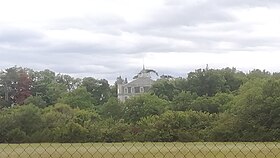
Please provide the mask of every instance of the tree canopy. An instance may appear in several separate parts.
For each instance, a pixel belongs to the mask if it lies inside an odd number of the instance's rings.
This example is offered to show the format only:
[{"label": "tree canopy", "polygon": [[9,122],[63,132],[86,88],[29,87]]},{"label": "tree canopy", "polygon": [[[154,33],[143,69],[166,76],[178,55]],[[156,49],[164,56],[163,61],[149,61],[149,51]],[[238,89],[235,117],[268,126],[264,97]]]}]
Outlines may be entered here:
[{"label": "tree canopy", "polygon": [[62,74],[57,74],[51,70],[35,71],[29,68],[11,67],[0,72],[0,143],[21,143],[54,142],[112,142],[135,141],[178,141],[182,142],[199,141],[280,141],[280,73],[254,69],[247,74],[234,68],[212,69],[198,69],[188,73],[185,77],[173,77],[169,75],[164,75],[154,82],[149,92],[129,98],[124,102],[120,102],[117,97],[117,84],[111,86],[106,79],[97,79],[93,77],[77,78]]}]

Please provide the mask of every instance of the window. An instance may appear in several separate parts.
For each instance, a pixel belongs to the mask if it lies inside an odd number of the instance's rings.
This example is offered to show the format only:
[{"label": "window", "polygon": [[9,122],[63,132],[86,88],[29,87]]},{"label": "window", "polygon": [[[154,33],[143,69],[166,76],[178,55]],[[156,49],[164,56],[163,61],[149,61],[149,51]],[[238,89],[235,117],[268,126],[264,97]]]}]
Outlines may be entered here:
[{"label": "window", "polygon": [[140,87],[134,87],[135,93],[140,93]]},{"label": "window", "polygon": [[131,87],[128,87],[128,93],[133,93],[131,91]]},{"label": "window", "polygon": [[124,93],[128,93],[128,89],[126,88],[124,88]]},{"label": "window", "polygon": [[144,92],[144,88],[142,87],[140,87],[140,93],[143,93]]}]

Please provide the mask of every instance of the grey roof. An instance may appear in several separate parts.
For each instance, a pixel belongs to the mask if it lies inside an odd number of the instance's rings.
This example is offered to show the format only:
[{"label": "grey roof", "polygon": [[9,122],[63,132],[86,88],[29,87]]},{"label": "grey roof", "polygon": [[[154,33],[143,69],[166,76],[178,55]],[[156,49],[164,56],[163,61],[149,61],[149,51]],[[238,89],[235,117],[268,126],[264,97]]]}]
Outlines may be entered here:
[{"label": "grey roof", "polygon": [[153,84],[154,80],[150,79],[152,78],[146,77],[138,77],[138,78],[124,85],[125,86],[151,86]]}]

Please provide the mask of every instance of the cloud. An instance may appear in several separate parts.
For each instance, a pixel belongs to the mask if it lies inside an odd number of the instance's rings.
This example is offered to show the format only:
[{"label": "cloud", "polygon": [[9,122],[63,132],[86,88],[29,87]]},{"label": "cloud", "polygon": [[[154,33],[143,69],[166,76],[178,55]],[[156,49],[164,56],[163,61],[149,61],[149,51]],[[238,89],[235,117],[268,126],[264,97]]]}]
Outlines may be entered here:
[{"label": "cloud", "polygon": [[58,29],[62,30],[71,29],[75,29],[90,30],[93,32],[103,33],[107,34],[116,35],[120,35],[123,29],[127,23],[125,19],[119,16],[114,15],[110,14],[111,15],[105,14],[99,14],[98,16],[96,15],[81,17],[77,17],[67,18],[56,20],[51,22],[48,26],[51,29]]},{"label": "cloud", "polygon": [[[112,81],[119,75],[131,77],[141,69],[144,60],[147,67],[157,70],[161,73],[184,77],[187,72],[196,68],[203,67],[208,63],[217,66],[221,65],[226,66],[228,62],[233,66],[231,60],[235,54],[242,57],[242,53],[247,58],[249,53],[251,59],[243,60],[241,64],[235,63],[240,67],[246,67],[255,66],[261,59],[265,59],[265,54],[272,52],[272,58],[267,58],[267,63],[262,63],[264,67],[277,62],[273,58],[277,58],[275,52],[279,49],[280,33],[279,29],[280,25],[280,1],[276,0],[160,0],[150,1],[146,0],[134,2],[127,0],[117,1],[94,1],[90,2],[84,1],[79,7],[77,3],[64,1],[59,3],[50,14],[50,9],[55,2],[43,2],[48,6],[39,5],[38,14],[33,16],[33,12],[22,12],[22,16],[15,13],[10,16],[0,9],[0,69],[15,65],[33,68],[38,70],[47,68],[57,72],[70,74],[79,77],[90,76],[108,79]],[[60,13],[62,7],[67,11]],[[255,58],[258,62],[253,62]],[[262,52],[264,57],[261,57]]]},{"label": "cloud", "polygon": [[172,27],[189,26],[207,23],[226,22],[234,21],[235,19],[222,8],[219,8],[214,5],[205,3],[195,5],[191,6],[185,5],[179,5],[167,6],[158,11],[152,15],[152,17],[149,23],[147,24],[154,28],[161,27]]},{"label": "cloud", "polygon": [[262,6],[266,7],[273,6],[276,4],[280,4],[280,2],[277,0],[195,0],[191,1],[179,0],[165,0],[165,4],[167,5],[180,6],[178,5],[193,6],[199,4],[205,4],[209,6],[214,5],[220,7],[225,7],[229,8],[236,7],[244,8],[245,7],[249,8]]},{"label": "cloud", "polygon": [[43,34],[39,32],[30,30],[28,29],[13,28],[9,28],[1,27],[0,32],[0,44],[4,45],[5,44],[18,46],[22,46],[27,45],[31,46],[39,44],[39,41],[42,40],[43,36]]},{"label": "cloud", "polygon": [[246,1],[242,0],[214,0],[214,2],[213,1],[209,1],[209,3],[215,3],[218,5],[226,7],[245,7],[249,8],[256,7],[272,7],[276,5],[279,5],[280,3],[278,0],[244,0]]}]

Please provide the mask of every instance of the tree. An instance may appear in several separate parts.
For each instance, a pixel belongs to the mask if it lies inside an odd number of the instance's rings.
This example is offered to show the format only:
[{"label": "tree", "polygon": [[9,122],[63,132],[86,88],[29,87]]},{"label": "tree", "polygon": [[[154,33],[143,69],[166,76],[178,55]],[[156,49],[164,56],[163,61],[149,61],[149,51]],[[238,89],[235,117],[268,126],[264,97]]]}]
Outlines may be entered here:
[{"label": "tree", "polygon": [[155,141],[172,142],[177,141],[184,142],[197,141],[204,140],[205,131],[211,126],[211,122],[215,121],[215,116],[208,113],[189,111],[184,112],[180,111],[167,111],[159,116],[157,115],[149,116],[141,119],[137,124],[140,130],[136,135],[137,141]]},{"label": "tree", "polygon": [[56,74],[56,79],[57,83],[59,83],[65,85],[67,87],[67,91],[69,92],[75,89],[81,85],[81,79],[77,78],[76,79],[68,75],[58,74],[57,76]]},{"label": "tree", "polygon": [[82,80],[82,86],[86,87],[87,90],[90,94],[91,92],[92,99],[93,97],[95,101],[95,105],[101,105],[108,101],[108,100],[110,96],[110,87],[108,81],[104,79],[98,80],[91,77],[87,77]]},{"label": "tree", "polygon": [[106,117],[104,118],[109,118],[120,119],[122,117],[122,113],[124,109],[124,107],[123,103],[118,100],[117,98],[113,97],[111,97],[107,102],[100,107],[100,112],[101,116]]},{"label": "tree", "polygon": [[218,113],[219,111],[219,105],[220,107],[219,103],[218,103],[212,98],[207,96],[203,96],[201,97],[195,98],[197,99],[193,101],[191,106],[191,110],[205,112],[214,113]]},{"label": "tree", "polygon": [[123,117],[126,121],[131,122],[135,122],[140,120],[141,118],[153,115],[158,115],[164,112],[166,109],[168,105],[168,102],[165,100],[161,99],[154,95],[146,94],[142,94],[144,95],[141,95],[130,98],[126,101],[124,106]]},{"label": "tree", "polygon": [[89,128],[89,134],[90,132],[89,141],[92,142],[123,142],[128,140],[128,138],[132,139],[131,138],[129,131],[130,130],[130,126],[122,120],[114,120],[113,118],[109,118],[107,119],[103,119],[100,121],[93,123]]},{"label": "tree", "polygon": [[21,130],[25,132],[29,136],[35,132],[41,129],[42,125],[42,121],[40,116],[41,112],[39,108],[33,105],[25,105],[27,106],[23,106],[17,109],[15,115],[15,121],[17,125],[18,128],[19,126]]},{"label": "tree", "polygon": [[6,69],[5,71],[1,73],[0,77],[0,85],[2,90],[2,94],[5,101],[9,103],[10,105],[14,103],[15,103],[16,90],[19,78],[18,71],[22,68],[15,67],[17,66]]},{"label": "tree", "polygon": [[193,102],[197,97],[197,95],[196,94],[192,94],[192,93],[188,91],[186,92],[182,92],[175,96],[173,102],[172,100],[171,108],[172,110],[177,111],[183,111],[190,110],[192,108],[192,104]]},{"label": "tree", "polygon": [[0,98],[4,98],[5,102],[11,105],[12,104],[23,104],[24,100],[31,95],[31,91],[32,81],[28,73],[31,70],[24,68],[18,67],[14,66],[16,67],[9,68],[2,72],[0,76],[0,94],[2,97]]},{"label": "tree", "polygon": [[253,79],[257,79],[257,78],[261,79],[270,78],[271,77],[271,73],[265,70],[262,70],[264,71],[257,69],[253,69],[255,70],[250,71],[248,75],[247,73],[247,78],[248,76],[249,80]]},{"label": "tree", "polygon": [[41,96],[32,96],[28,97],[28,98],[24,100],[24,103],[25,105],[32,104],[40,108],[45,108],[47,105],[46,101],[43,100]]},{"label": "tree", "polygon": [[43,97],[45,101],[46,99],[46,101],[48,105],[52,105],[56,104],[59,98],[65,93],[67,93],[67,87],[63,84],[58,83],[54,82],[51,83],[46,86],[46,88],[45,95]]},{"label": "tree", "polygon": [[187,78],[188,82],[188,90],[194,93],[196,93],[200,96],[206,95],[209,96],[213,96],[217,93],[222,91],[226,82],[225,77],[220,74],[218,70],[210,69],[197,69],[199,70],[195,70],[195,72],[191,72],[189,73]]},{"label": "tree", "polygon": [[10,143],[8,142],[19,143],[28,142],[30,137],[36,132],[41,130],[43,126],[43,122],[41,118],[41,110],[33,105],[27,105],[23,106],[18,106],[13,108],[3,109],[0,113],[0,137],[1,135],[0,142]]},{"label": "tree", "polygon": [[58,102],[70,105],[73,108],[78,108],[82,109],[93,108],[94,104],[94,102],[93,98],[92,98],[90,93],[87,91],[85,87],[81,87],[76,89],[71,92],[66,93],[62,95]]},{"label": "tree", "polygon": [[52,86],[54,90],[58,88],[55,88],[56,84],[55,76],[55,72],[51,71],[46,69],[47,70],[36,72],[35,71],[32,75],[32,89],[31,87],[32,95],[35,96],[41,96],[43,100],[48,104],[46,105],[54,104],[57,98],[57,97],[49,96],[49,94],[52,95],[54,94],[51,94],[51,88]]},{"label": "tree", "polygon": [[174,96],[178,94],[179,92],[175,87],[175,86],[172,81],[171,81],[167,79],[160,79],[153,83],[153,84],[150,90],[152,94],[153,94],[159,97],[160,98],[165,99],[170,101],[173,100]]},{"label": "tree", "polygon": [[238,130],[238,120],[236,115],[226,112],[224,113],[220,113],[218,116],[217,120],[213,121],[212,123],[212,127],[208,128],[208,132],[206,133],[207,137],[207,141],[229,142],[235,141],[239,141],[241,136]]},{"label": "tree", "polygon": [[210,99],[214,100],[212,101],[218,105],[218,110],[220,113],[223,112],[227,111],[231,109],[231,103],[233,100],[234,99],[234,95],[230,93],[218,93]]},{"label": "tree", "polygon": [[26,98],[29,98],[27,97],[31,96],[31,88],[32,82],[27,73],[22,70],[20,71],[19,72],[19,79],[16,89],[15,102],[18,104],[23,104]]},{"label": "tree", "polygon": [[226,92],[231,91],[229,92],[237,91],[241,85],[245,83],[247,80],[245,73],[241,72],[242,71],[237,71],[236,68],[223,68],[225,69],[221,69],[220,72],[225,79],[225,85],[222,91]]},{"label": "tree", "polygon": [[49,107],[43,109],[41,117],[43,121],[43,124],[45,128],[43,131],[40,131],[45,134],[44,135],[48,136],[47,138],[47,142],[67,142],[66,139],[68,140],[67,136],[66,138],[65,136],[67,132],[66,124],[73,121],[74,115],[74,111],[70,106],[65,104],[58,103],[53,106],[47,106]]},{"label": "tree", "polygon": [[238,95],[234,98],[233,103],[234,107],[232,110],[237,116],[238,121],[236,127],[237,131],[240,135],[241,141],[274,141],[280,139],[279,128],[280,119],[279,115],[280,109],[280,96],[279,98],[280,90],[280,79],[261,79],[257,78],[249,81],[241,87]]}]

